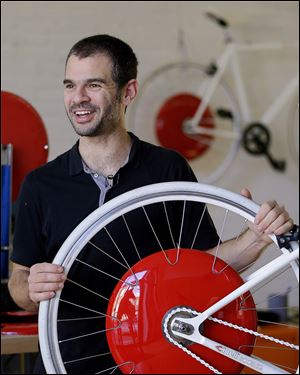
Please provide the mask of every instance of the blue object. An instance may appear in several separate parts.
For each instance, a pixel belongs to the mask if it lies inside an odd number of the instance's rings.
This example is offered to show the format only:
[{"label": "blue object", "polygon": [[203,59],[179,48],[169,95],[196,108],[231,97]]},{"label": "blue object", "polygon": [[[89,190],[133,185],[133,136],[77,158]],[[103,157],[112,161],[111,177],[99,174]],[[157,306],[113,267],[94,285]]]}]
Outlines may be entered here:
[{"label": "blue object", "polygon": [[9,253],[8,249],[4,249],[3,251],[1,248],[1,280],[6,279],[8,279],[8,272],[9,256],[8,258]]},{"label": "blue object", "polygon": [[1,192],[1,279],[8,278],[8,252],[9,248],[10,218],[10,205],[11,191],[10,193],[11,187],[11,165],[2,165],[1,168],[2,179]]}]

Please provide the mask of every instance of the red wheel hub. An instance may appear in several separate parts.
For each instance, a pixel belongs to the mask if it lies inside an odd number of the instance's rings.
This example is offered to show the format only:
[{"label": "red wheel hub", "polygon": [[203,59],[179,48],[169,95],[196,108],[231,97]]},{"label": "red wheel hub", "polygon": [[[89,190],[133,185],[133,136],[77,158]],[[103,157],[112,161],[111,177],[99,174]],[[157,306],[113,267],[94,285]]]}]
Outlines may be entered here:
[{"label": "red wheel hub", "polygon": [[[200,312],[203,311],[239,286],[243,284],[241,277],[229,266],[224,269],[226,264],[218,258],[213,268],[220,273],[212,273],[214,257],[204,252],[181,248],[178,263],[170,265],[162,252],[155,253],[139,261],[132,269],[139,282],[134,285],[135,279],[132,273],[128,271],[114,289],[108,306],[106,322],[108,343],[113,356],[123,373],[158,373],[210,373],[210,370],[185,353],[166,339],[163,332],[162,323],[164,316],[169,310],[178,306],[188,306]],[[207,320],[202,325],[202,334],[211,339],[247,354],[251,353],[254,340],[252,335]],[[220,319],[254,330],[256,329],[257,320],[254,302],[251,295],[247,294],[238,298],[217,312],[214,316]],[[239,373],[244,366],[198,344],[192,344],[187,348],[223,373]],[[176,249],[166,250],[168,258],[176,259]]]},{"label": "red wheel hub", "polygon": [[48,141],[46,131],[42,119],[34,108],[24,99],[12,93],[1,91],[1,124],[2,144],[13,144],[13,160],[12,195],[12,200],[16,200],[20,186],[24,178],[27,173],[43,164],[47,161],[48,151]]},{"label": "red wheel hub", "polygon": [[[192,118],[201,102],[201,99],[191,94],[186,93],[182,93],[173,96],[166,100],[157,113],[155,126],[157,138],[162,146],[176,150],[188,159],[193,159],[204,154],[208,150],[213,139],[213,137],[209,135],[197,135],[189,136],[185,134],[183,127],[184,121]],[[209,107],[204,111],[204,113],[199,126],[207,128],[215,128],[213,116]]]}]

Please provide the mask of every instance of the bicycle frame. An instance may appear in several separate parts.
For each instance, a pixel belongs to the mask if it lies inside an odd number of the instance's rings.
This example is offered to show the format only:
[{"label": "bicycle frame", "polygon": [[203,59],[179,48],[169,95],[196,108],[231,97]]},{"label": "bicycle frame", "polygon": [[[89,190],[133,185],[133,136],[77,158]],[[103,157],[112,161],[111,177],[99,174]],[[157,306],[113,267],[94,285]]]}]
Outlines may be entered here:
[{"label": "bicycle frame", "polygon": [[217,352],[221,353],[225,356],[262,373],[269,374],[269,373],[284,374],[289,373],[274,365],[248,355],[241,354],[241,353],[215,341],[209,339],[201,334],[199,328],[202,323],[217,311],[254,286],[271,276],[279,270],[280,270],[290,263],[296,260],[299,256],[299,247],[294,252],[290,253],[288,252],[282,255],[263,267],[259,270],[248,277],[246,282],[242,286],[231,293],[210,307],[205,311],[192,318],[176,317],[176,325],[172,322],[174,327],[179,324],[183,325],[185,324],[193,328],[192,333],[179,332],[173,328],[173,332],[174,334],[183,338],[205,346]]},{"label": "bicycle frame", "polygon": [[[132,130],[149,141],[175,150],[191,161],[191,165],[202,182],[211,183],[216,181],[228,168],[236,156],[240,146],[251,155],[264,155],[275,171],[285,172],[287,161],[273,156],[271,150],[272,137],[271,130],[280,115],[288,109],[292,112],[297,95],[298,85],[298,75],[295,67],[295,76],[288,82],[291,77],[281,77],[283,84],[278,85],[280,89],[277,95],[270,94],[270,102],[262,105],[260,113],[252,113],[252,106],[249,87],[243,69],[242,63],[239,59],[261,51],[267,58],[270,51],[279,51],[284,47],[288,47],[293,53],[298,44],[292,42],[284,43],[276,42],[256,43],[240,42],[233,39],[226,20],[211,13],[205,15],[222,27],[224,35],[224,47],[212,62],[208,64],[187,60],[184,50],[180,61],[162,65],[151,73],[145,80],[141,86],[140,94],[137,98],[130,112],[130,121]],[[293,136],[287,142],[292,145],[297,165],[297,136]],[[293,122],[288,121],[287,131],[293,126]],[[182,34],[180,44],[183,49]]]},{"label": "bicycle frame", "polygon": [[[283,48],[282,43],[265,43],[243,44],[237,43],[230,41],[226,46],[216,63],[217,71],[212,75],[208,74],[206,78],[199,89],[198,93],[202,99],[200,104],[192,119],[185,121],[184,128],[187,134],[199,134],[218,135],[229,138],[238,138],[239,135],[230,131],[211,129],[200,127],[198,125],[211,99],[218,84],[228,68],[230,67],[235,84],[242,123],[242,126],[253,122],[250,111],[250,107],[248,103],[247,92],[245,84],[242,76],[238,59],[238,53],[241,51],[248,51],[271,50]],[[299,73],[288,82],[280,94],[265,111],[259,120],[261,124],[269,125],[284,106],[296,92],[299,86]]]}]

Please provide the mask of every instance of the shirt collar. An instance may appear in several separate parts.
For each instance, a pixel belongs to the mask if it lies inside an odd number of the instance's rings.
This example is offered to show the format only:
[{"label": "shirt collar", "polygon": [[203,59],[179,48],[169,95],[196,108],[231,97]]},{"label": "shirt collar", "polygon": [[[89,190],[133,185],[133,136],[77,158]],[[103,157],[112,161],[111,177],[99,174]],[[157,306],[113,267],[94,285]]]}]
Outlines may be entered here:
[{"label": "shirt collar", "polygon": [[70,176],[76,175],[82,172],[83,170],[83,166],[81,156],[79,150],[79,140],[78,140],[75,145],[71,148],[69,156],[69,172]]},{"label": "shirt collar", "polygon": [[141,142],[139,138],[137,136],[130,132],[128,132],[132,140],[132,144],[131,149],[129,155],[128,164],[131,163],[133,163],[134,168],[138,167],[138,166],[140,162]]},{"label": "shirt collar", "polygon": [[[78,140],[75,145],[71,148],[69,156],[69,172],[70,176],[76,175],[82,172],[83,171],[83,167],[82,160],[79,150],[79,140]],[[140,157],[139,157],[141,146],[141,142],[139,138],[137,136],[130,132],[128,132],[132,140],[132,144],[129,156],[128,163],[126,164],[133,163],[133,167],[137,168],[140,162]]]}]

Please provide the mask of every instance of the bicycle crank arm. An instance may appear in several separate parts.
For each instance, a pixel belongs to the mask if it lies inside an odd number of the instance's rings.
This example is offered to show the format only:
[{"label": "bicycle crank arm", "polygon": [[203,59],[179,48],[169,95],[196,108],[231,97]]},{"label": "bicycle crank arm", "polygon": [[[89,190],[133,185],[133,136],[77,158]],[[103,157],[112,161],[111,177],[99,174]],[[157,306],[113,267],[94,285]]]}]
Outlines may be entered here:
[{"label": "bicycle crank arm", "polygon": [[184,125],[183,128],[185,134],[190,135],[209,135],[209,136],[225,138],[230,139],[239,139],[242,137],[240,136],[239,132],[227,130],[220,130],[213,128],[207,128],[203,126],[195,126],[191,124],[191,123],[187,121]]},{"label": "bicycle crank arm", "polygon": [[262,155],[266,156],[268,160],[274,169],[280,171],[285,171],[286,165],[285,160],[277,160],[271,155],[269,151],[271,140],[271,134],[268,128],[264,125],[260,123],[252,123],[244,130],[242,138],[242,143],[244,147],[247,152],[253,155]]},{"label": "bicycle crank arm", "polygon": [[186,323],[186,318],[184,323],[180,318],[175,318],[171,323],[171,330],[174,336],[178,336],[192,342],[202,345],[239,363],[263,374],[289,374],[289,373],[274,365],[258,358],[248,356],[226,346],[201,335],[199,331],[199,327],[197,325]]}]

